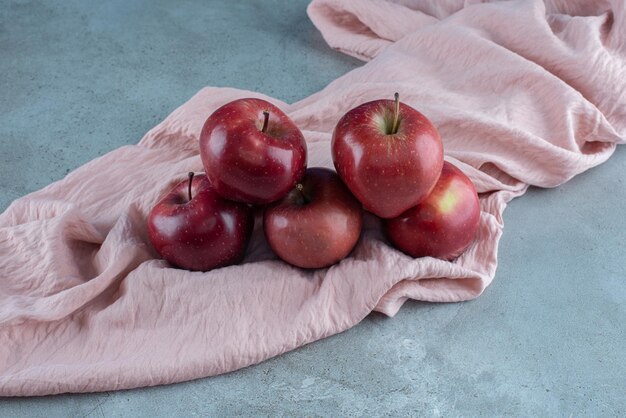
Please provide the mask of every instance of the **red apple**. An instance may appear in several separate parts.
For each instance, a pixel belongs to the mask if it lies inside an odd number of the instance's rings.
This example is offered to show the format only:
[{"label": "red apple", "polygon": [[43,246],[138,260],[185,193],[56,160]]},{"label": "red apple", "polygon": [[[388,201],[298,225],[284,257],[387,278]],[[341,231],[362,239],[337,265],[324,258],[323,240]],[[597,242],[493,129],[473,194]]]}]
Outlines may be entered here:
[{"label": "red apple", "polygon": [[435,187],[426,200],[395,218],[385,220],[386,233],[395,247],[414,257],[429,256],[448,260],[452,260],[464,252],[474,239],[479,223],[480,209],[478,196],[472,181],[450,162],[444,162],[441,175]]},{"label": "red apple", "polygon": [[366,209],[383,218],[395,217],[424,200],[433,188],[440,174],[443,163],[443,146],[439,135],[433,124],[421,113],[409,106],[399,102],[398,93],[395,100],[378,100],[365,103],[351,110],[340,119],[334,131],[331,145],[333,162],[338,173],[344,182]]},{"label": "red apple", "polygon": [[194,176],[190,173],[189,179],[178,184],[155,205],[148,217],[148,232],[152,244],[161,257],[175,266],[189,270],[204,271],[237,263],[242,260],[252,232],[254,221],[252,210],[247,204],[228,201],[219,196],[205,175]]},{"label": "red apple", "polygon": [[218,193],[226,199],[253,204],[266,204],[280,199],[291,190],[303,175],[306,167],[307,153],[305,140],[300,130],[282,111],[272,104],[264,100],[253,98],[246,98],[230,102],[216,110],[206,121],[200,134],[200,153],[206,173]]},{"label": "red apple", "polygon": [[335,172],[325,168],[309,168],[301,182],[281,200],[266,208],[264,215],[264,229],[267,240],[273,251],[283,260],[293,265],[304,268],[321,268],[334,264],[347,256],[355,246],[359,238],[363,221],[361,205],[352,195]]}]

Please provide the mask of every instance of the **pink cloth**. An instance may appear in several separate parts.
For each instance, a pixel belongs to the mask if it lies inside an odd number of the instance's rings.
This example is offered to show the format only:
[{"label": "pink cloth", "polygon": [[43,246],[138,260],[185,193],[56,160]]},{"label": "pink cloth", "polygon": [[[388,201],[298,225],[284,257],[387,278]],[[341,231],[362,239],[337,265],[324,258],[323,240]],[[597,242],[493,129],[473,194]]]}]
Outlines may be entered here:
[{"label": "pink cloth", "polygon": [[[244,367],[352,327],[374,310],[393,316],[407,298],[451,302],[475,298],[489,285],[495,275],[498,240],[502,231],[502,211],[509,200],[524,193],[528,184],[551,188],[606,160],[626,135],[626,13],[624,0],[603,1],[538,0],[501,2],[401,0],[392,5],[381,0],[317,0],[309,8],[310,17],[332,47],[371,62],[338,79],[322,91],[292,105],[254,93],[230,89],[205,88],[146,135],[137,146],[125,146],[88,163],[60,181],[16,201],[0,216],[0,395],[39,395],[66,392],[102,391],[177,382],[222,373]],[[202,171],[197,145],[201,125],[210,113],[225,102],[244,96],[264,97],[286,111],[304,131],[309,147],[309,166],[332,166],[329,142],[334,125],[343,113],[364,101],[392,97],[394,92],[429,117],[441,131],[447,157],[471,177],[481,195],[482,214],[477,242],[454,263],[428,258],[412,259],[386,245],[375,218],[367,218],[365,234],[351,257],[326,270],[302,271],[274,259],[257,227],[246,263],[205,273],[193,273],[170,268],[155,257],[146,237],[145,216],[160,196],[189,171]]]}]

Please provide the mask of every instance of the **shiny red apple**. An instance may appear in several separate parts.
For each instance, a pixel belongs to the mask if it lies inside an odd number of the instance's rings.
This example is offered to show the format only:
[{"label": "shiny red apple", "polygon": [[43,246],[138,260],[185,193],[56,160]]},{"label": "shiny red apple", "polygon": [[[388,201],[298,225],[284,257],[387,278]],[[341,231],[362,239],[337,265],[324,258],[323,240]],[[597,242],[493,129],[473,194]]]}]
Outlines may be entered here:
[{"label": "shiny red apple", "polygon": [[218,193],[226,199],[253,204],[266,204],[280,199],[291,190],[304,174],[307,160],[307,152],[305,140],[300,130],[279,108],[264,100],[253,98],[246,98],[233,101],[222,106],[209,116],[202,129],[199,142],[202,161],[207,175]]},{"label": "shiny red apple", "polygon": [[421,113],[409,106],[399,102],[398,93],[395,100],[378,100],[365,103],[351,110],[342,117],[335,128],[331,145],[333,162],[338,173],[344,182],[366,209],[382,218],[392,218],[423,201],[433,188],[440,174],[443,162],[443,146],[438,132],[432,123]]},{"label": "shiny red apple", "polygon": [[177,267],[189,270],[204,271],[237,263],[242,260],[252,232],[254,221],[252,209],[246,204],[226,200],[218,195],[205,175],[194,176],[190,173],[189,179],[179,183],[155,205],[148,217],[148,232],[152,245],[161,257]]},{"label": "shiny red apple", "polygon": [[271,248],[281,259],[295,266],[306,268],[322,268],[336,263],[347,256],[355,246],[360,236],[363,220],[361,205],[345,186],[334,171],[324,168],[308,168],[304,177],[283,199],[267,207],[264,214],[264,229],[267,240]]},{"label": "shiny red apple", "polygon": [[426,200],[395,218],[385,220],[385,226],[386,232],[393,245],[402,251],[414,257],[429,256],[442,259],[451,260],[462,254],[473,241],[479,224],[480,210],[478,195],[472,182],[465,174],[452,164],[448,162],[444,162],[440,178]]}]

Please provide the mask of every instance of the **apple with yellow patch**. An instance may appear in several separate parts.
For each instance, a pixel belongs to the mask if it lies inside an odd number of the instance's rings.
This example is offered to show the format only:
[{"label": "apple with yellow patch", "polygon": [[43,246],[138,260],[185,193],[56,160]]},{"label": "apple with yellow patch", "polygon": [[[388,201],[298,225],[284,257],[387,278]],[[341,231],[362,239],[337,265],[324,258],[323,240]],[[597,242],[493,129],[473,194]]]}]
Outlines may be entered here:
[{"label": "apple with yellow patch", "polygon": [[450,260],[454,259],[464,252],[474,240],[479,223],[480,215],[480,207],[477,192],[472,182],[465,174],[452,164],[446,161],[443,165],[441,174],[433,190],[424,201],[395,218],[385,220],[385,227],[387,235],[394,246],[404,252],[414,257],[420,257],[429,256],[442,259]]}]

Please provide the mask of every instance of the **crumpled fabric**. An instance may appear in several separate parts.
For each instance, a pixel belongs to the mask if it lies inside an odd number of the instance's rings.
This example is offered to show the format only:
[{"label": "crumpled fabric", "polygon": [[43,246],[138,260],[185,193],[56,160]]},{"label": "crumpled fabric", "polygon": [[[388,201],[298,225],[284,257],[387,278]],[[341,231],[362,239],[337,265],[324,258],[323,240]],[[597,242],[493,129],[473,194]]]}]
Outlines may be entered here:
[{"label": "crumpled fabric", "polygon": [[[0,217],[0,396],[44,395],[57,393],[105,391],[177,382],[223,373],[251,365],[354,326],[374,310],[393,316],[407,299],[452,303],[478,297],[496,274],[498,240],[503,230],[502,213],[508,201],[524,193],[528,186],[553,187],[608,159],[626,135],[626,4],[623,0],[589,1],[551,0],[480,1],[374,0],[314,0],[307,11],[330,46],[368,62],[306,99],[290,104],[252,92],[226,88],[204,88],[147,134],[137,145],[122,147],[90,162],[55,183],[13,202]],[[332,167],[330,140],[334,125],[345,112],[361,103],[391,96],[398,90],[403,101],[419,110],[435,123],[443,139],[446,157],[471,177],[479,192],[482,212],[476,242],[453,263],[430,258],[413,259],[387,245],[376,217],[367,216],[362,238],[350,257],[327,269],[304,271],[277,260],[266,244],[258,222],[244,263],[203,273],[174,269],[157,257],[146,235],[146,216],[157,200],[189,171],[202,171],[197,139],[205,118],[222,104],[240,97],[262,97],[284,110],[303,131],[308,142],[309,166]]]}]

